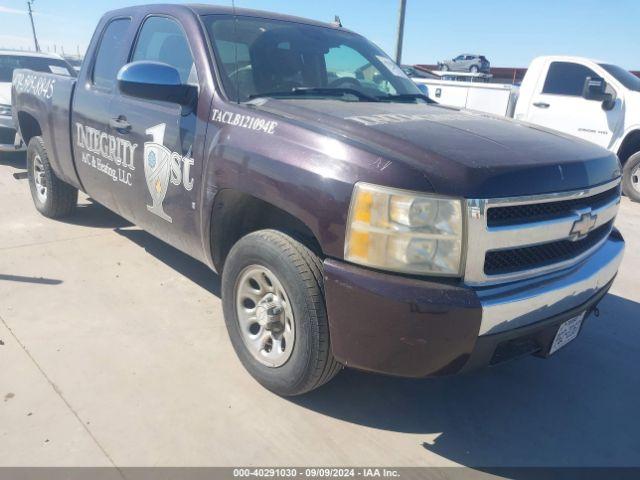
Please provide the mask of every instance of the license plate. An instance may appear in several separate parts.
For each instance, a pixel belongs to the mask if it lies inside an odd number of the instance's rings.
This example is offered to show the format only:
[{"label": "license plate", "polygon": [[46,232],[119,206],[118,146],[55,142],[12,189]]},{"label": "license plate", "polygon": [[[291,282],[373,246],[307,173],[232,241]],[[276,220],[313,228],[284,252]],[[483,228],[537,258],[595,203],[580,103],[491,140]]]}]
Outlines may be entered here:
[{"label": "license plate", "polygon": [[578,336],[584,319],[584,314],[583,314],[563,323],[559,328],[552,345],[549,354],[552,355],[572,341]]}]

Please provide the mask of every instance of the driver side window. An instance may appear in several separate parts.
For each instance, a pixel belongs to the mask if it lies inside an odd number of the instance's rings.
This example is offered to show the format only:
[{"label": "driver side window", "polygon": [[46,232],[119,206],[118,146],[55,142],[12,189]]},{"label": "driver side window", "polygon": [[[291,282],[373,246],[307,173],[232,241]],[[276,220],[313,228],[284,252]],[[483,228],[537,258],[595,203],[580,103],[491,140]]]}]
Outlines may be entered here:
[{"label": "driver side window", "polygon": [[587,67],[576,63],[560,62],[552,62],[549,68],[542,92],[544,94],[550,94],[580,97],[587,77],[597,77],[597,74]]}]

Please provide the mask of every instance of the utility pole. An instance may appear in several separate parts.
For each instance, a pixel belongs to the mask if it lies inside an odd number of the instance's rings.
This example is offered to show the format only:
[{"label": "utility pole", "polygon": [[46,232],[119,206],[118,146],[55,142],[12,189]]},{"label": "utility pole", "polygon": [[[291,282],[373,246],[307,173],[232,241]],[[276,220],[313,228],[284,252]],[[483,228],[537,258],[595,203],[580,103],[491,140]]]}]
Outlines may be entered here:
[{"label": "utility pole", "polygon": [[399,11],[399,16],[397,37],[396,52],[396,62],[399,66],[402,61],[404,30],[406,11],[406,6],[407,0],[400,0]]},{"label": "utility pole", "polygon": [[30,18],[32,29],[35,47],[36,52],[40,52],[40,47],[37,39],[34,21],[33,16],[32,5],[35,0],[27,0],[28,9],[28,13]]}]

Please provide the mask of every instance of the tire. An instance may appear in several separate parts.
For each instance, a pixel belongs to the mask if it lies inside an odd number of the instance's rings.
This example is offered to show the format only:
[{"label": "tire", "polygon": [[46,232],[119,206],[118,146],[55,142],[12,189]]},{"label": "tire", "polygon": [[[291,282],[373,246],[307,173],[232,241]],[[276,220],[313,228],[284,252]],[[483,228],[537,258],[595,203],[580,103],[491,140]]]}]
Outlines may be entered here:
[{"label": "tire", "polygon": [[[332,355],[324,296],[322,261],[303,244],[280,232],[272,230],[263,230],[245,236],[233,247],[226,260],[222,275],[222,297],[225,320],[231,342],[240,360],[248,372],[264,387],[281,396],[301,395],[319,387],[333,378],[342,367]],[[266,325],[257,323],[259,318],[264,322],[266,310],[276,304],[282,307],[283,313],[276,317],[282,321],[273,323],[272,331]],[[288,338],[286,344],[280,340]]]},{"label": "tire", "polygon": [[77,204],[78,193],[77,189],[60,180],[55,174],[51,166],[42,137],[33,137],[29,143],[27,151],[27,167],[29,183],[32,197],[36,209],[44,216],[52,219],[66,217],[72,213]]},{"label": "tire", "polygon": [[470,72],[473,73],[478,73],[479,71],[479,70],[478,66],[474,65],[473,64],[470,68]]},{"label": "tire", "polygon": [[623,171],[622,187],[626,196],[635,202],[640,202],[640,151],[630,157],[625,163]]},{"label": "tire", "polygon": [[449,65],[444,64],[441,67],[441,71],[448,71],[450,70],[448,66]]}]

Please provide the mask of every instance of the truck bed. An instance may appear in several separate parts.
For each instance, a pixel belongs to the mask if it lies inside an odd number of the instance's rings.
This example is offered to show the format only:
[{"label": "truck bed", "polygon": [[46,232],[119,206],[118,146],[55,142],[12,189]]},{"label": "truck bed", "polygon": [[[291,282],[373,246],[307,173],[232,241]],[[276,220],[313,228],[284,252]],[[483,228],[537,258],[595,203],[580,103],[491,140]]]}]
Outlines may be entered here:
[{"label": "truck bed", "polygon": [[513,117],[514,111],[518,96],[519,88],[513,85],[505,84],[471,82],[435,79],[421,79],[413,78],[414,83],[428,86],[430,98],[443,105],[474,110],[507,117]]},{"label": "truck bed", "polygon": [[47,150],[50,154],[50,160],[58,177],[70,184],[80,188],[80,183],[73,162],[70,132],[70,125],[71,105],[77,80],[68,76],[19,69],[14,72],[12,91],[14,122],[18,124],[18,114],[20,117],[23,137],[29,138],[35,135],[42,136]]}]

